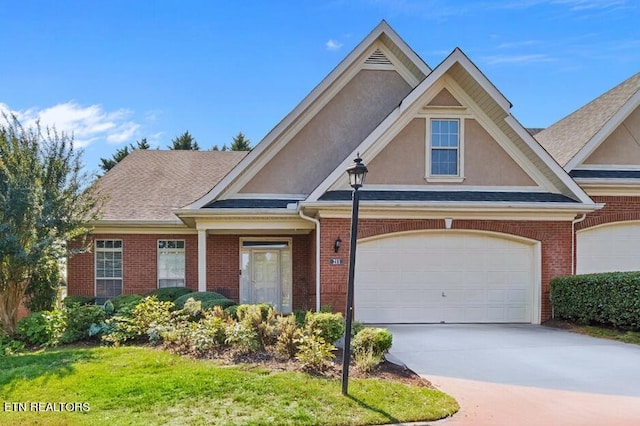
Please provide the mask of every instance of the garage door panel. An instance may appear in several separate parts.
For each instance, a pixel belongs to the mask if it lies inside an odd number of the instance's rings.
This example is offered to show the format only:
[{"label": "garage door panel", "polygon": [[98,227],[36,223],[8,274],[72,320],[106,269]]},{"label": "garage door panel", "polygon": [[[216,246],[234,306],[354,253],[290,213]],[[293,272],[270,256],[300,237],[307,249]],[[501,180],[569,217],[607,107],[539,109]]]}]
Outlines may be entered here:
[{"label": "garage door panel", "polygon": [[478,233],[458,233],[452,232],[432,233],[428,232],[398,235],[359,243],[356,270],[356,319],[366,322],[391,323],[418,322],[531,322],[534,279],[534,245]]},{"label": "garage door panel", "polygon": [[623,271],[635,271],[640,270],[640,222],[620,222],[581,231],[577,233],[576,241],[577,245],[577,266],[576,270],[577,274]]}]

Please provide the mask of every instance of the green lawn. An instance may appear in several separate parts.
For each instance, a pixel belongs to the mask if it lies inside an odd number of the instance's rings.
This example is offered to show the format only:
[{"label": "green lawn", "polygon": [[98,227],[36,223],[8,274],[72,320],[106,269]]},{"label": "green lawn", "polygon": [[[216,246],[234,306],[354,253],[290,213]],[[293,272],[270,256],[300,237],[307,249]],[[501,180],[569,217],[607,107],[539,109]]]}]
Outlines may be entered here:
[{"label": "green lawn", "polygon": [[621,330],[599,326],[593,326],[575,325],[572,331],[588,335],[594,337],[603,338],[620,341],[622,342],[640,345],[640,331],[629,331]]},{"label": "green lawn", "polygon": [[40,352],[0,358],[0,424],[90,425],[223,424],[262,425],[267,424],[362,425],[439,419],[455,413],[459,408],[454,399],[439,391],[375,379],[349,380],[349,397],[341,396],[339,380],[319,378],[296,372],[275,372],[251,366],[223,366],[213,361],[196,360],[147,347],[96,347],[54,349]]}]

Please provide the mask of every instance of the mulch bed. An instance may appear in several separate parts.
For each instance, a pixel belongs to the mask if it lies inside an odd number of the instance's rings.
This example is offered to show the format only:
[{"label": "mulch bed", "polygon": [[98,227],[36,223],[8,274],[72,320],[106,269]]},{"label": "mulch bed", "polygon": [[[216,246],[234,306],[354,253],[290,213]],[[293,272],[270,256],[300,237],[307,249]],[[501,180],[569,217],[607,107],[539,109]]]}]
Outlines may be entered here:
[{"label": "mulch bed", "polygon": [[[321,377],[342,379],[342,349],[338,348],[334,353],[336,356],[329,364],[327,368],[321,371],[313,371],[305,370],[296,360],[286,360],[280,359],[268,352],[262,351],[254,353],[244,354],[234,354],[230,351],[226,350],[216,353],[210,353],[207,358],[215,359],[229,365],[238,364],[250,364],[262,367],[267,368],[273,371],[299,371],[308,373],[314,376]],[[370,372],[363,372],[356,368],[352,360],[349,369],[349,378],[375,378],[400,382],[410,385],[431,388],[435,388],[429,381],[420,376],[410,369],[390,362],[385,360]]]}]

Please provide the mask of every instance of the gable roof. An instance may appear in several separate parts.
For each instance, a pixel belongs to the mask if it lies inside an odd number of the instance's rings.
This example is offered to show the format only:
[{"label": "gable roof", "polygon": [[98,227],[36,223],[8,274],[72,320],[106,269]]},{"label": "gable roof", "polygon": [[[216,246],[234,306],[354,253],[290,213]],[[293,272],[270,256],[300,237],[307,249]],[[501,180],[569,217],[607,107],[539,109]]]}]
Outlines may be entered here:
[{"label": "gable roof", "polygon": [[600,96],[551,126],[535,135],[537,141],[568,171],[579,165],[611,133],[640,102],[640,72]]},{"label": "gable roof", "polygon": [[[210,191],[185,208],[190,209],[197,209],[202,208],[210,204],[220,196],[233,191],[228,189],[243,176],[254,173],[268,160],[268,156],[274,147],[300,118],[316,103],[323,97],[336,82],[340,80],[351,67],[378,42],[382,43],[389,52],[394,55],[415,79],[414,87],[432,71],[429,67],[400,37],[389,25],[386,21],[382,20],[365,39],[360,42],[297,106],[265,136],[241,162]],[[384,62],[384,54],[381,58],[377,49],[367,58],[363,58],[364,63]]]},{"label": "gable roof", "polygon": [[459,48],[455,48],[451,54],[428,75],[374,131],[316,188],[307,200],[313,202],[319,200],[328,190],[335,189],[347,180],[344,172],[356,155],[375,157],[383,147],[382,136],[394,126],[413,117],[422,106],[420,101],[425,93],[439,80],[447,74],[457,80],[465,92],[472,93],[474,98],[487,112],[488,118],[497,124],[502,132],[506,134],[529,159],[532,166],[537,167],[554,188],[565,196],[589,204],[594,204],[586,194],[536,141],[530,134],[510,113],[511,104],[503,95]]},{"label": "gable roof", "polygon": [[246,156],[247,152],[188,151],[184,150],[135,150],[126,157],[97,181],[97,189],[108,196],[103,208],[102,223],[115,222],[161,222],[182,223],[172,211],[196,200],[217,183],[239,162]]}]

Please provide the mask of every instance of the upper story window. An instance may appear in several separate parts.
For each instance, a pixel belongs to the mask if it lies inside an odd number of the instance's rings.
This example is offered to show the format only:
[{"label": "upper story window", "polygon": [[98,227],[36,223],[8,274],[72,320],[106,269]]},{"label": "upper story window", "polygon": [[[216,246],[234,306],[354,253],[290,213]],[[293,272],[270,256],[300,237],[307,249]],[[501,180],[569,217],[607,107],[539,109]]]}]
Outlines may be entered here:
[{"label": "upper story window", "polygon": [[103,303],[108,299],[121,295],[123,290],[123,248],[121,240],[95,240],[95,289],[96,303]]},{"label": "upper story window", "polygon": [[430,166],[429,177],[460,177],[460,120],[456,119],[430,119],[430,145],[429,149],[430,153]]},{"label": "upper story window", "polygon": [[185,240],[158,240],[158,288],[169,287],[178,287],[185,286]]}]

